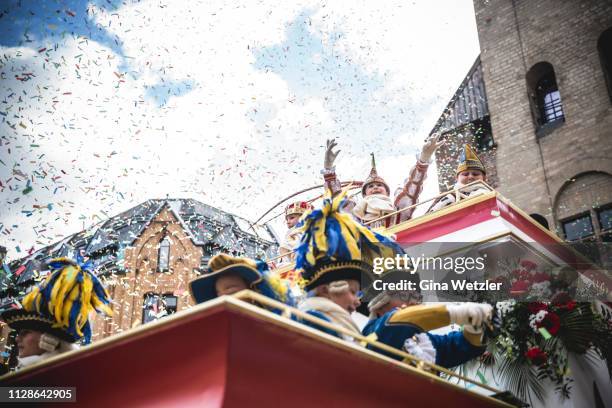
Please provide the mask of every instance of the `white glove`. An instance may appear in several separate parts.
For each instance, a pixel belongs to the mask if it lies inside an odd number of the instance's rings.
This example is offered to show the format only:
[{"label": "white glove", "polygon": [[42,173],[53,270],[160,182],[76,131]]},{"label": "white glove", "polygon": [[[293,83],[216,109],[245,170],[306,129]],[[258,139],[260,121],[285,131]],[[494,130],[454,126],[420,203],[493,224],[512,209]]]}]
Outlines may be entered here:
[{"label": "white glove", "polygon": [[424,163],[430,163],[433,155],[437,149],[445,143],[445,140],[440,141],[441,135],[439,132],[428,137],[422,148],[419,158],[420,161]]},{"label": "white glove", "polygon": [[326,147],[324,163],[324,169],[330,171],[334,169],[334,163],[337,157],[341,150],[334,152],[333,150],[337,145],[334,139],[328,139],[326,143]]},{"label": "white glove", "polygon": [[446,306],[450,316],[451,323],[467,326],[468,325],[474,326],[475,329],[479,329],[484,323],[492,318],[492,313],[493,309],[491,305],[467,302],[457,305],[448,305]]}]

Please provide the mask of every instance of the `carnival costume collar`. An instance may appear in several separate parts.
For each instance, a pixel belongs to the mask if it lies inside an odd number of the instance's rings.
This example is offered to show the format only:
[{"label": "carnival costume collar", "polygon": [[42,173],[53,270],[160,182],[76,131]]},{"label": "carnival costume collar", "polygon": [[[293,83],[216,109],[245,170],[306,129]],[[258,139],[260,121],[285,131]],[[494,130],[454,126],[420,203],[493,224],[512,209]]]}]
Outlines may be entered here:
[{"label": "carnival costume collar", "polygon": [[361,334],[359,328],[353,320],[349,312],[329,299],[324,297],[313,296],[305,299],[300,305],[300,310],[304,311],[313,310],[319,311],[328,317],[332,322],[357,334]]}]

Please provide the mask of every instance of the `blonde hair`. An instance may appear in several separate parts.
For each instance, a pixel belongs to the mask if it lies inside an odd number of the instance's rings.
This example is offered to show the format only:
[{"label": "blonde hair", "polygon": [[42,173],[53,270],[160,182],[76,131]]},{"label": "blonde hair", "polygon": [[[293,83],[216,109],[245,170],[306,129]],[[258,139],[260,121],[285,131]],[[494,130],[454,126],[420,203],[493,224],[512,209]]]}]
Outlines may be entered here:
[{"label": "blonde hair", "polygon": [[77,345],[58,338],[48,333],[42,333],[39,340],[39,347],[46,352],[52,352],[57,350],[60,354],[61,353],[69,351],[79,348]]},{"label": "blonde hair", "polygon": [[349,291],[349,285],[348,281],[344,280],[339,280],[341,281],[335,281],[328,284],[329,290],[329,292],[334,294],[338,294]]},{"label": "blonde hair", "polygon": [[316,296],[322,296],[326,297],[327,294],[340,294],[349,291],[349,285],[348,281],[344,280],[340,280],[338,281],[334,281],[330,283],[326,284],[320,285],[314,288],[311,293],[312,293]]}]

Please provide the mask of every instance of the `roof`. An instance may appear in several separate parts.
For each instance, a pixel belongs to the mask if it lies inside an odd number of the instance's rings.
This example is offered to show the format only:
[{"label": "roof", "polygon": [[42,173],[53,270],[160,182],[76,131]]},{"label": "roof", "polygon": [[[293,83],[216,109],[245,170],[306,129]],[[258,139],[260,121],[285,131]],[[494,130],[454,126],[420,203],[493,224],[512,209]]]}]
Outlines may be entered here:
[{"label": "roof", "polygon": [[113,270],[112,266],[121,256],[121,249],[130,246],[160,211],[167,206],[181,224],[194,244],[198,246],[210,246],[252,257],[260,256],[264,253],[269,257],[274,256],[278,246],[278,240],[275,233],[270,226],[254,226],[250,221],[192,199],[151,199],[92,227],[69,236],[60,241],[39,250],[24,258],[11,262],[9,273],[0,273],[0,293],[4,292],[11,284],[24,285],[44,272],[46,262],[54,257],[63,256],[75,258],[77,249],[84,249],[86,255],[93,259],[96,267],[102,267],[106,270]]},{"label": "roof", "polygon": [[483,75],[481,59],[479,54],[465,78],[460,85],[430,133],[444,133],[483,118],[489,115],[486,91]]}]

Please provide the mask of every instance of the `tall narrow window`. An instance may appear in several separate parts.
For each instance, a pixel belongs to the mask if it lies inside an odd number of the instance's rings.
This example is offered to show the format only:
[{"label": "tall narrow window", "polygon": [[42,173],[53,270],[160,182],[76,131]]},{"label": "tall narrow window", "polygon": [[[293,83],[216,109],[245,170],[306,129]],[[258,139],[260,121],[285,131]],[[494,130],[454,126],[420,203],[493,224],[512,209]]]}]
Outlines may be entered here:
[{"label": "tall narrow window", "polygon": [[157,267],[158,272],[165,272],[169,270],[170,250],[170,240],[166,237],[159,243],[158,262],[158,269]]},{"label": "tall narrow window", "polygon": [[602,238],[602,242],[612,242],[612,205],[609,205],[597,210],[598,219]]},{"label": "tall narrow window", "polygon": [[169,315],[175,313],[177,310],[177,297],[171,294],[160,295],[155,293],[147,293],[144,297],[142,322],[147,323]]},{"label": "tall narrow window", "polygon": [[532,110],[537,130],[538,136],[542,136],[548,133],[547,131],[552,129],[563,122],[565,118],[562,104],[561,95],[559,91],[553,66],[547,62],[540,62],[532,67],[527,74],[527,82],[532,105]]},{"label": "tall narrow window", "polygon": [[549,123],[564,118],[563,113],[560,94],[558,90],[553,76],[546,76],[540,80],[536,89],[539,91],[539,104],[541,111],[540,113],[543,123]]},{"label": "tall narrow window", "polygon": [[612,102],[612,27],[604,31],[599,38],[597,45],[603,72],[609,96]]}]

